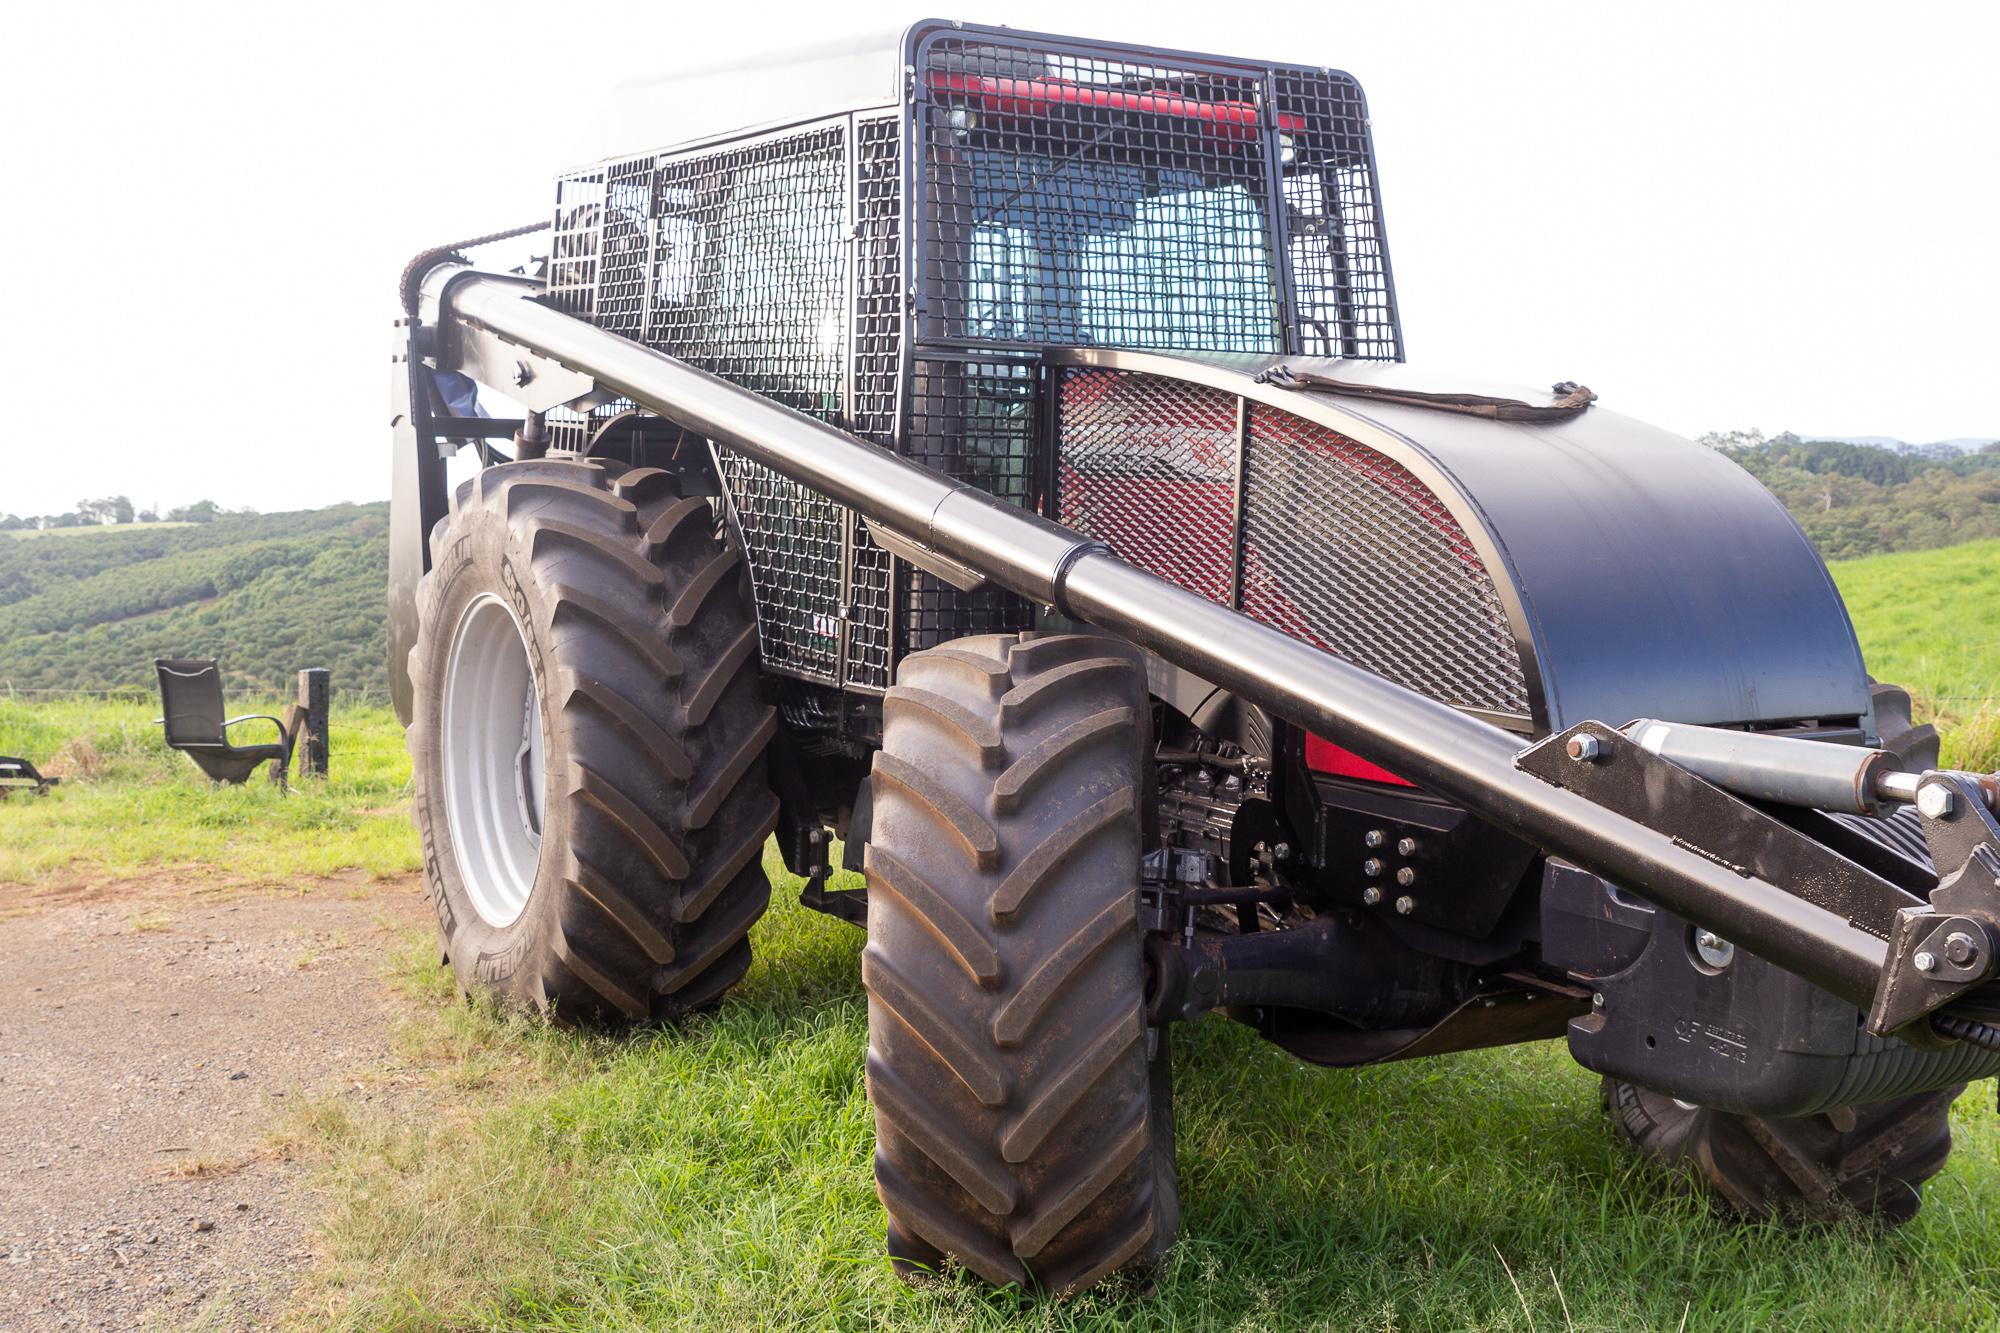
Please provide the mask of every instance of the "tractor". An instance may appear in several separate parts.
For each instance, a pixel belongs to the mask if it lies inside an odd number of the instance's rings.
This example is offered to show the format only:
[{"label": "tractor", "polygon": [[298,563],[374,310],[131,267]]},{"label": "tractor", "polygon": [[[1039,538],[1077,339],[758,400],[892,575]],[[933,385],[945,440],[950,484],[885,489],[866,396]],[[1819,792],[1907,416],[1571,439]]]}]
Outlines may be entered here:
[{"label": "tractor", "polygon": [[861,927],[876,1176],[894,1263],[1059,1294],[1157,1263],[1178,1229],[1170,1060],[1174,1025],[1215,1011],[1307,1062],[1343,1068],[1554,1038],[1601,1078],[1616,1130],[1750,1218],[1907,1220],[1949,1151],[1948,1106],[1968,1082],[2000,1072],[2000,782],[1946,769],[1904,691],[1872,680],[1827,567],[1781,506],[1727,457],[1616,413],[1582,385],[1494,386],[1407,365],[1365,96],[1342,71],[932,21],[898,34],[632,86],[617,96],[589,163],[558,177],[538,260],[509,273],[478,268],[464,252],[508,232],[425,251],[404,271],[393,354],[392,678],[412,757],[425,889],[461,987],[577,1025],[664,1024],[719,1004],[750,965],[772,839],[805,904]]}]

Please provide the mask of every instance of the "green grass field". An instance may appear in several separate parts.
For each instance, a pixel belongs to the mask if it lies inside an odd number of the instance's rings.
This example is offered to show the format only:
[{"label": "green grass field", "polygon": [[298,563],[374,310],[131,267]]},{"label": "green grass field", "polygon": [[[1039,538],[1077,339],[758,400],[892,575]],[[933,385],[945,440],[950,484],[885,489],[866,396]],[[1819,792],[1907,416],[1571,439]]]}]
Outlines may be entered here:
[{"label": "green grass field", "polygon": [[[282,1134],[313,1169],[326,1210],[319,1267],[297,1297],[296,1324],[360,1329],[901,1328],[1378,1329],[1896,1329],[2000,1327],[2000,1121],[1988,1086],[1963,1097],[1954,1112],[1958,1149],[1917,1221],[1896,1233],[1737,1226],[1713,1216],[1664,1173],[1630,1160],[1596,1106],[1595,1083],[1552,1044],[1341,1073],[1306,1067],[1216,1017],[1176,1034],[1182,1238],[1152,1291],[1109,1290],[1066,1303],[1034,1303],[955,1282],[905,1287],[883,1263],[861,1063],[867,1034],[855,929],[794,906],[797,884],[773,863],[774,909],[755,931],[756,967],[717,1012],[672,1030],[615,1037],[572,1034],[460,1003],[423,935],[384,962],[385,978],[415,1000],[400,1051],[427,1089],[424,1114],[395,1116],[339,1095],[295,1111]],[[151,703],[27,703],[0,697],[0,749],[50,758],[76,779],[48,798],[0,805],[0,882],[36,884],[167,872],[304,888],[336,870],[397,877],[416,868],[400,732],[386,711],[344,707],[336,716],[333,781],[284,795],[265,784],[215,790],[160,744]],[[2000,766],[1992,719],[2000,612],[1965,590],[2000,586],[2000,542],[1837,567],[1877,675],[1912,682],[1947,723],[1948,757]]]}]

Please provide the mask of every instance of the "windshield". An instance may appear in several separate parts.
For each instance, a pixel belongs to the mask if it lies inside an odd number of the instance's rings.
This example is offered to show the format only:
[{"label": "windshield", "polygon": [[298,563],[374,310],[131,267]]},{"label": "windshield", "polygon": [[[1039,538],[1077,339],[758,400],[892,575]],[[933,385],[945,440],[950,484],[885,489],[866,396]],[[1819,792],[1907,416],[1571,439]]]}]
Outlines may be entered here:
[{"label": "windshield", "polygon": [[[1201,173],[1074,156],[1059,158],[1005,151],[963,150],[933,160],[943,217],[937,229],[939,274],[947,291],[963,291],[963,308],[947,312],[953,337],[997,342],[1271,352],[1281,350],[1278,308],[1261,198],[1241,181],[1205,179]],[[953,227],[949,213],[970,224]]]}]

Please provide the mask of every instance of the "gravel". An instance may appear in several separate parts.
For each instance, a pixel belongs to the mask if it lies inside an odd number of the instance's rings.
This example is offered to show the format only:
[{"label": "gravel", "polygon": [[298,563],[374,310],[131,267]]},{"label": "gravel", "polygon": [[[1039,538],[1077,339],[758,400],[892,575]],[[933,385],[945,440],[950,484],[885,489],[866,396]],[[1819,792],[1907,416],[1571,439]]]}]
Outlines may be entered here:
[{"label": "gravel", "polygon": [[313,1202],[302,1173],[275,1145],[273,1130],[300,1097],[336,1090],[372,1098],[391,1059],[389,1035],[400,1004],[380,980],[388,933],[427,918],[414,881],[327,880],[301,892],[219,894],[211,888],[160,879],[50,893],[0,885],[0,1107],[0,1330],[128,1329],[141,1325],[247,1328],[268,1325],[312,1261]]}]

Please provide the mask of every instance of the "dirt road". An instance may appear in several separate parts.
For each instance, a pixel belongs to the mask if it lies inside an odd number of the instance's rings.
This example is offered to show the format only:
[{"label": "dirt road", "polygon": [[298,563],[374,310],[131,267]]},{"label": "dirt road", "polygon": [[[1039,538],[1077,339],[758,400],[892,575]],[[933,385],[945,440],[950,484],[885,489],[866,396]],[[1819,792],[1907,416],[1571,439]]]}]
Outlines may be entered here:
[{"label": "dirt road", "polygon": [[219,891],[164,879],[50,893],[0,886],[0,1209],[0,1329],[127,1329],[146,1326],[254,1327],[280,1309],[310,1259],[311,1202],[302,1172],[273,1147],[273,1131],[300,1096],[342,1089],[359,1098],[379,1097],[400,1003],[381,979],[388,936],[427,917],[413,880],[377,884],[356,878],[317,882],[301,892]]}]

